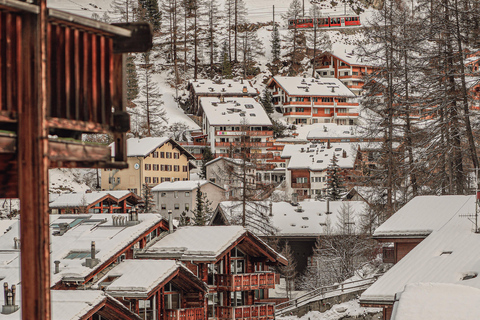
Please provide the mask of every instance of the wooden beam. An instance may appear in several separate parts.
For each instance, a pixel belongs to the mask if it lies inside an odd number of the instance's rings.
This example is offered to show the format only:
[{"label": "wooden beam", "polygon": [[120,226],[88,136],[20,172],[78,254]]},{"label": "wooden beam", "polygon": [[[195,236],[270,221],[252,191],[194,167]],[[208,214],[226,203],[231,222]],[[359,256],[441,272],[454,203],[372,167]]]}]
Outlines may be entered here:
[{"label": "wooden beam", "polygon": [[119,23],[113,24],[124,29],[131,31],[131,36],[129,37],[118,36],[114,37],[114,44],[113,48],[115,53],[143,52],[147,52],[152,48],[153,44],[153,32],[150,24],[143,22],[138,22],[134,23]]},{"label": "wooden beam", "polygon": [[22,313],[22,319],[51,320],[51,315],[49,225],[48,202],[48,132],[46,120],[47,102],[47,13],[46,0],[35,0],[34,4],[39,7],[39,15],[33,14],[26,15],[22,27],[22,55],[25,61],[22,65],[23,97],[23,102],[19,107],[18,132],[18,154],[19,196],[21,204],[20,225],[21,251]]}]

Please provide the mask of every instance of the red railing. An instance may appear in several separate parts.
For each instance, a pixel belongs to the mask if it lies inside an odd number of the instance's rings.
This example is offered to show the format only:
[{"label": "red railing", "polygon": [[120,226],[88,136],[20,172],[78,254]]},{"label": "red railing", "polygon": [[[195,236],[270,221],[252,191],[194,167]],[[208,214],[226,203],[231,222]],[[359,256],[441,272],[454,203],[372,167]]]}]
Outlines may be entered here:
[{"label": "red railing", "polygon": [[291,186],[292,184],[292,188],[308,188],[309,190],[310,186],[310,183],[292,183]]},{"label": "red railing", "polygon": [[359,113],[343,113],[337,112],[335,115],[338,117],[358,117],[359,115]]},{"label": "red railing", "polygon": [[235,307],[228,307],[220,306],[216,307],[216,315],[218,319],[238,319],[255,318],[274,319],[274,306],[271,304],[263,304],[261,305],[255,305]]},{"label": "red railing", "polygon": [[205,314],[205,312],[204,308],[187,308],[185,309],[169,309],[165,310],[166,319],[169,320],[203,320],[205,317],[204,312]]},{"label": "red railing", "polygon": [[215,146],[222,147],[230,147],[231,145],[239,147],[269,147],[273,146],[273,142],[215,142]]},{"label": "red railing", "polygon": [[225,131],[221,130],[223,131],[216,131],[216,135],[219,136],[228,135],[241,136],[239,135],[254,136],[273,136],[273,131],[229,131]]},{"label": "red railing", "polygon": [[274,288],[275,284],[275,273],[271,272],[264,272],[260,273],[252,273],[231,275],[219,274],[215,275],[215,279],[218,289],[225,289],[231,291],[241,291],[259,289],[270,288]]}]

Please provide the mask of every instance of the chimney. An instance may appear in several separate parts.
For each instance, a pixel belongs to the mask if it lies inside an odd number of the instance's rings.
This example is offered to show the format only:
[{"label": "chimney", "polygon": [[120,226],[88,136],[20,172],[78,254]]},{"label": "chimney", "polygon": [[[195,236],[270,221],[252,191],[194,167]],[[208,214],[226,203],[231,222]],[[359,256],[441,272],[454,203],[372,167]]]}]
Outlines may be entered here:
[{"label": "chimney", "polygon": [[296,206],[297,204],[298,206],[298,194],[296,193],[292,193],[292,205]]},{"label": "chimney", "polygon": [[327,143],[327,149],[330,149],[331,148],[330,141],[328,138]]},{"label": "chimney", "polygon": [[330,201],[327,197],[326,202],[327,209],[326,210],[326,214],[331,214],[330,209],[330,205],[329,203]]},{"label": "chimney", "polygon": [[95,259],[96,250],[95,249],[95,241],[92,241],[91,244],[91,259]]},{"label": "chimney", "polygon": [[224,96],[222,95],[220,95],[220,99],[219,97],[220,103],[224,103]]},{"label": "chimney", "polygon": [[346,150],[343,150],[343,155],[342,153],[343,158],[346,158],[347,156]]},{"label": "chimney", "polygon": [[60,267],[59,269],[60,261],[56,260],[54,262],[55,266],[55,269],[54,273],[57,274],[60,272]]},{"label": "chimney", "polygon": [[248,91],[247,86],[243,86],[243,90],[242,91],[243,93],[247,93]]},{"label": "chimney", "polygon": [[173,232],[173,219],[172,210],[168,210],[168,225],[169,227],[168,232],[169,234]]},{"label": "chimney", "polygon": [[273,204],[271,201],[269,204],[269,216],[273,216]]},{"label": "chimney", "polygon": [[19,309],[19,305],[15,305],[16,287],[15,285],[12,285],[11,289],[8,288],[8,284],[6,281],[4,284],[4,295],[5,299],[4,304],[2,307],[2,314],[9,314],[13,313]]},{"label": "chimney", "polygon": [[16,237],[14,237],[13,241],[14,239],[14,249],[19,249],[18,243],[19,241],[20,240]]},{"label": "chimney", "polygon": [[243,77],[241,80],[241,84],[243,84]]}]

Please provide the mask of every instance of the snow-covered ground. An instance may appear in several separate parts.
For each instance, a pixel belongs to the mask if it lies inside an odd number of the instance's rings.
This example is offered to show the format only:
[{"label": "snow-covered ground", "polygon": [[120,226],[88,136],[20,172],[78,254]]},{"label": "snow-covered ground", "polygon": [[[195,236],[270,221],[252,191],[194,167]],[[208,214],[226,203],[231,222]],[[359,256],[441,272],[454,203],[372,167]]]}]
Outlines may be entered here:
[{"label": "snow-covered ground", "polygon": [[383,309],[375,308],[365,308],[360,306],[358,300],[352,300],[336,305],[332,306],[330,310],[322,313],[318,311],[313,311],[309,312],[302,317],[290,316],[283,316],[277,317],[277,319],[286,320],[337,320],[342,319],[346,317],[355,317],[364,316],[368,314],[374,314],[379,312]]}]

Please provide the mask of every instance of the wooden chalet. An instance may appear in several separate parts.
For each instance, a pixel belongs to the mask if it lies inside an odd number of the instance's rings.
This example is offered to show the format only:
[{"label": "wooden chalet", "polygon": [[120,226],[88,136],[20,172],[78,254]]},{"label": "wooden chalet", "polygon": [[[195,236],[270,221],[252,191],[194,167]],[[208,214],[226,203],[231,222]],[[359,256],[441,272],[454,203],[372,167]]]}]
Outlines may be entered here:
[{"label": "wooden chalet", "polygon": [[143,319],[174,320],[188,320],[205,319],[206,308],[205,303],[205,297],[208,289],[207,285],[181,264],[173,260],[128,260],[115,267],[98,281],[98,287],[124,304]]},{"label": "wooden chalet", "polygon": [[[129,129],[129,117],[126,111],[126,94],[123,90],[125,81],[123,66],[125,61],[124,52],[147,52],[152,46],[152,31],[148,23],[112,25],[48,8],[45,0],[28,1],[6,0],[0,3],[0,126],[2,130],[0,137],[0,198],[20,198],[21,244],[22,319],[51,320],[49,224],[48,203],[48,169],[58,167],[126,168],[125,134]],[[109,147],[84,144],[81,139],[82,133],[112,134],[117,151],[112,162]]]},{"label": "wooden chalet", "polygon": [[208,318],[225,319],[246,319],[250,318],[269,319],[274,319],[274,305],[260,302],[268,298],[268,289],[275,288],[275,273],[270,271],[270,267],[287,264],[286,259],[280,255],[258,238],[242,227],[234,226],[193,226],[181,228],[136,255],[140,258],[149,259],[173,259],[181,261],[196,275],[203,281],[208,284],[208,292],[207,314]]},{"label": "wooden chalet", "polygon": [[96,192],[77,193],[54,195],[50,195],[50,202],[49,206],[52,213],[54,214],[77,213],[127,213],[138,205],[143,202],[142,198],[138,196],[134,193],[129,191],[94,191]]}]

